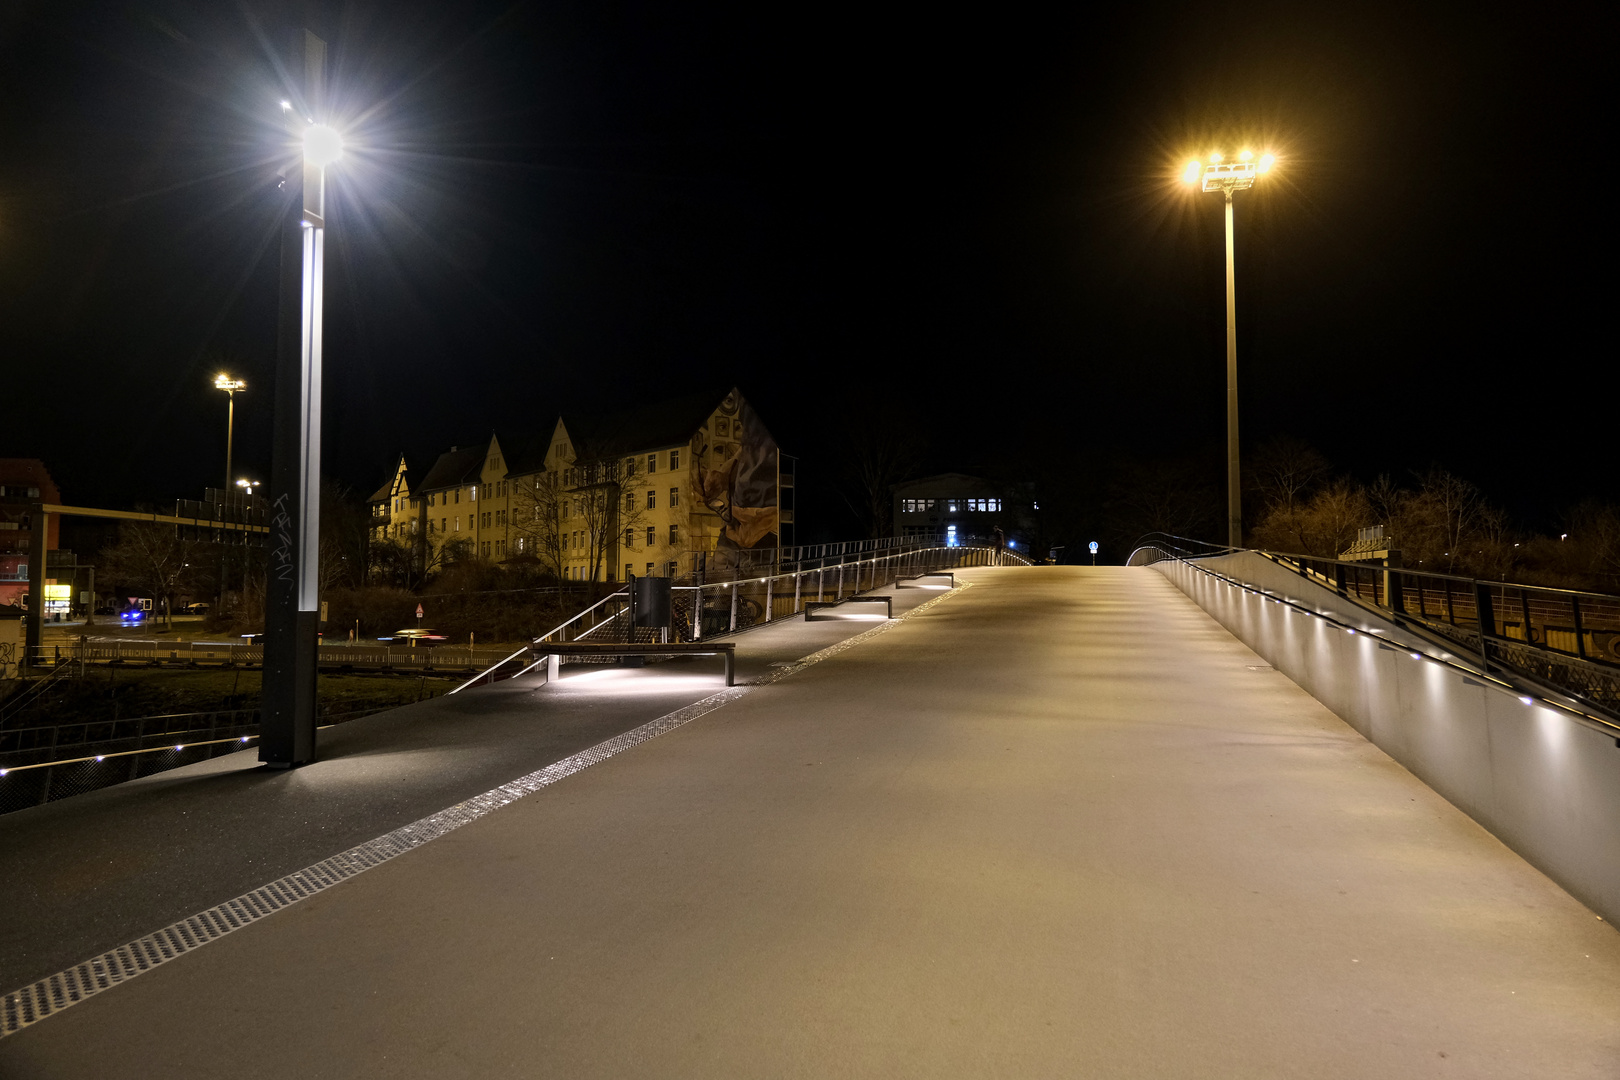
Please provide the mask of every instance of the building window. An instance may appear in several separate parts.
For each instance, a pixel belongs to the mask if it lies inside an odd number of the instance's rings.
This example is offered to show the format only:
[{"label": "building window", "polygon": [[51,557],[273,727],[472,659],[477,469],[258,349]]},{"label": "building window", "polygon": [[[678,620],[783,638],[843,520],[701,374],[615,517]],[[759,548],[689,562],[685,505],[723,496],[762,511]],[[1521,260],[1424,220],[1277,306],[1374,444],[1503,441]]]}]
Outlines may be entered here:
[{"label": "building window", "polygon": [[634,538],[634,528],[625,528],[624,543],[626,548],[633,548]]},{"label": "building window", "polygon": [[678,449],[669,451],[669,467],[671,471],[677,470],[680,466],[680,451]]},{"label": "building window", "polygon": [[655,563],[651,562],[646,563],[645,574],[650,577],[654,576],[655,568]]},{"label": "building window", "polygon": [[448,531],[447,526],[447,521],[441,518],[441,523],[440,528],[441,532]]},{"label": "building window", "polygon": [[670,545],[674,545],[678,543],[678,526],[672,523],[669,527],[669,537],[668,541]]},{"label": "building window", "polygon": [[646,508],[650,510],[656,508],[656,493],[652,490],[648,490],[646,494]]},{"label": "building window", "polygon": [[656,471],[657,454],[653,453],[649,453],[647,456],[647,472],[650,474]]},{"label": "building window", "polygon": [[630,477],[634,475],[635,471],[635,459],[631,458],[625,460],[625,473],[626,477]]},{"label": "building window", "polygon": [[633,575],[633,564],[626,563],[625,566],[625,578],[627,582]]},{"label": "building window", "polygon": [[656,527],[652,526],[646,526],[646,542],[648,547],[653,547],[656,543]]},{"label": "building window", "polygon": [[669,507],[675,507],[679,506],[679,487],[671,487],[669,490]]}]

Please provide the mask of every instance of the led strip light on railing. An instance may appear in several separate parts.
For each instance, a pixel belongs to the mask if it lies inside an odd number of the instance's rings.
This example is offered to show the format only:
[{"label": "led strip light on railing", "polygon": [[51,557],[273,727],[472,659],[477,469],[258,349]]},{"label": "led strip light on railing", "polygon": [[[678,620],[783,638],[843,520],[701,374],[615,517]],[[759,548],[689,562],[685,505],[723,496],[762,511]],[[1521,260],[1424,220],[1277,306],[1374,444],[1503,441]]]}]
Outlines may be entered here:
[{"label": "led strip light on railing", "polygon": [[[1620,743],[1620,724],[1602,717],[1596,716],[1543,695],[1524,694],[1522,688],[1474,666],[1401,646],[1414,659],[1428,662],[1471,677],[1480,678],[1511,694],[1527,706],[1544,705],[1599,727],[1604,733],[1614,735]],[[1363,634],[1375,640],[1384,640],[1376,630],[1358,629],[1333,616],[1308,608],[1291,598],[1279,597],[1264,589],[1241,582],[1197,565],[1182,557],[1165,553],[1167,557],[1228,586],[1259,596],[1265,601],[1282,605],[1286,610],[1314,617],[1351,635]]]}]

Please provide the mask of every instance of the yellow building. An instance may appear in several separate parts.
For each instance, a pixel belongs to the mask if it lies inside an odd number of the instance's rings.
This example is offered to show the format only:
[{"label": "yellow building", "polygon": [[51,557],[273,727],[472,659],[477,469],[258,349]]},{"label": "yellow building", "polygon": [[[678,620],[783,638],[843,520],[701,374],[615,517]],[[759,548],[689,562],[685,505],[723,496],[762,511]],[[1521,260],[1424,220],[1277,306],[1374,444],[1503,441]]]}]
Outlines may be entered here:
[{"label": "yellow building", "polygon": [[391,478],[368,498],[370,538],[373,542],[395,539],[409,541],[417,535],[422,525],[419,503],[413,492],[405,455],[401,453]]},{"label": "yellow building", "polygon": [[532,560],[569,581],[620,581],[625,575],[685,577],[735,566],[737,552],[778,547],[783,526],[791,524],[791,510],[781,506],[783,492],[791,494],[792,476],[782,474],[782,457],[773,437],[738,390],[699,395],[602,416],[562,416],[553,424],[550,440],[537,446],[517,446],[510,457],[495,434],[477,446],[450,448],[416,481],[402,454],[391,480],[370,497],[374,537],[419,542],[421,565],[427,569],[444,561],[447,545],[491,561]]}]

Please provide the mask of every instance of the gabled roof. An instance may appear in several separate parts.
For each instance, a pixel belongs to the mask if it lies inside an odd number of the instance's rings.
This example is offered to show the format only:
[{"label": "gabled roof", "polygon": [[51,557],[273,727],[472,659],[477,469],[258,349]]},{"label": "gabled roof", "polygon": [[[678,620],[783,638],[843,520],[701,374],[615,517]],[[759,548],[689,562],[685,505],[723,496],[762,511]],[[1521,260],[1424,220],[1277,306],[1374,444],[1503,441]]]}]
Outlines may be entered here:
[{"label": "gabled roof", "polygon": [[425,492],[479,483],[489,444],[487,440],[480,444],[468,447],[455,447],[439,456],[415,490]]},{"label": "gabled roof", "polygon": [[646,404],[607,414],[583,415],[565,415],[564,421],[576,449],[576,457],[583,459],[613,457],[644,450],[657,449],[686,443],[733,389],[726,388],[700,392],[667,401]]},{"label": "gabled roof", "polygon": [[410,474],[403,451],[398,457],[394,466],[381,486],[367,498],[366,503],[376,503],[389,501],[392,497],[394,485],[402,466],[406,466],[407,476],[407,487],[410,487]]},{"label": "gabled roof", "polygon": [[545,460],[551,444],[551,432],[521,436],[510,435],[504,436],[497,434],[507,467],[506,476],[510,477],[541,472],[545,467]]}]

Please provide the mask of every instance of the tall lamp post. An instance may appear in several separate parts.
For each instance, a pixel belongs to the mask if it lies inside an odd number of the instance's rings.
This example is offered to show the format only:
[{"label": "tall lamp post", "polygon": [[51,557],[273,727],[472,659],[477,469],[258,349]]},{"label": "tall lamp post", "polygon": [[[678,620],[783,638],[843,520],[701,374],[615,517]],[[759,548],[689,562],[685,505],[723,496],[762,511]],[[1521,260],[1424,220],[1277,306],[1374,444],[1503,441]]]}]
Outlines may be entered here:
[{"label": "tall lamp post", "polygon": [[325,42],[306,30],[298,35],[288,69],[303,97],[296,107],[284,101],[282,110],[299,123],[300,159],[281,179],[289,201],[281,248],[281,313],[278,337],[274,441],[272,459],[260,761],[273,767],[289,767],[315,761],[316,675],[319,604],[318,560],[323,296],[326,169],[342,157],[343,139],[325,123],[324,66]]},{"label": "tall lamp post", "polygon": [[1183,181],[1190,184],[1202,181],[1202,192],[1223,192],[1225,207],[1227,399],[1228,453],[1228,544],[1235,549],[1243,543],[1241,512],[1235,300],[1234,222],[1233,196],[1236,191],[1251,188],[1259,175],[1270,172],[1276,157],[1268,153],[1257,158],[1250,150],[1243,150],[1234,162],[1225,162],[1220,152],[1210,153],[1208,165],[1197,160],[1189,161],[1183,174]]},{"label": "tall lamp post", "polygon": [[232,451],[234,432],[234,393],[240,390],[245,390],[246,385],[245,380],[235,379],[224,373],[215,376],[214,388],[226,392],[228,397],[227,451],[223,497],[228,497],[231,484],[232,466]]}]

